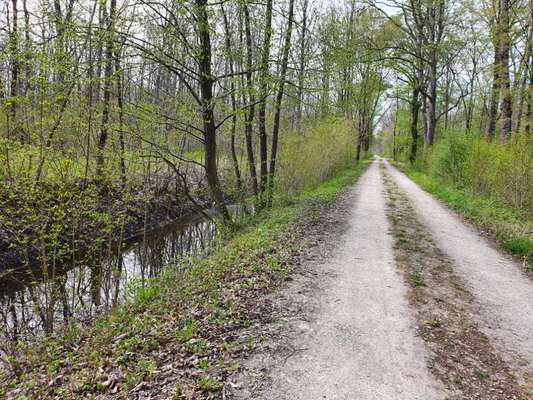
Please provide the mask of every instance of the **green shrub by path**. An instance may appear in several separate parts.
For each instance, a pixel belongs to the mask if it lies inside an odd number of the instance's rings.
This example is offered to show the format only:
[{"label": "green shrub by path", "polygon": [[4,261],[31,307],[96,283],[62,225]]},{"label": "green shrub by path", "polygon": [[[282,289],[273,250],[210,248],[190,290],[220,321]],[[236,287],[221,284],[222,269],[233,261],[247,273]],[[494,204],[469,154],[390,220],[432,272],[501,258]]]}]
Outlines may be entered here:
[{"label": "green shrub by path", "polygon": [[276,180],[276,192],[281,197],[289,198],[309,185],[316,185],[332,176],[340,169],[354,163],[355,159],[355,131],[352,123],[345,119],[332,117],[318,121],[310,127],[304,130],[303,135],[296,132],[289,132],[281,138],[280,153],[278,159],[279,164]]},{"label": "green shrub by path", "polygon": [[494,236],[502,248],[529,261],[528,266],[533,269],[533,221],[529,210],[522,208],[515,208],[493,199],[483,197],[479,194],[465,188],[460,188],[449,182],[445,182],[435,174],[423,173],[405,165],[401,165],[402,170],[421,187],[434,195]]},{"label": "green shrub by path", "polygon": [[524,210],[532,219],[533,215],[533,140],[527,138],[523,135],[516,136],[507,143],[503,143],[495,141],[491,142],[474,135],[466,135],[458,133],[450,133],[443,139],[439,140],[424,161],[423,165],[430,175],[438,178],[444,182],[450,183],[459,188],[465,189],[486,198],[497,201],[507,206]]},{"label": "green shrub by path", "polygon": [[240,340],[236,333],[240,328],[249,326],[252,321],[268,317],[268,311],[260,308],[260,298],[275,288],[288,275],[290,258],[301,248],[301,238],[293,228],[307,210],[332,202],[343,188],[355,180],[365,168],[361,166],[337,171],[333,179],[313,187],[308,187],[292,200],[253,216],[242,230],[227,242],[216,247],[208,258],[184,260],[181,265],[170,268],[160,277],[137,289],[132,288],[125,303],[117,307],[110,315],[102,317],[86,328],[71,326],[51,336],[39,344],[20,346],[11,366],[19,377],[0,371],[0,393],[17,391],[17,396],[25,398],[76,398],[99,395],[110,396],[116,391],[127,393],[142,384],[156,379],[173,364],[172,377],[176,378],[174,394],[176,399],[183,395],[199,398],[212,398],[221,390],[223,380],[238,367],[236,358],[259,338]]}]

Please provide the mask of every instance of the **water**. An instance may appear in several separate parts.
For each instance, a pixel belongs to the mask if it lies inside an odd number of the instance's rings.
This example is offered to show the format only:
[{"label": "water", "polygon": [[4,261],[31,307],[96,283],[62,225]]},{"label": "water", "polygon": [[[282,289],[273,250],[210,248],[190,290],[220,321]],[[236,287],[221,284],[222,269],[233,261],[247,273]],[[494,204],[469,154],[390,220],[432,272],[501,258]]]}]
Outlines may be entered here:
[{"label": "water", "polygon": [[184,257],[201,254],[211,246],[217,235],[216,225],[211,221],[203,219],[197,216],[170,224],[162,228],[142,234],[135,242],[125,248],[119,249],[115,246],[104,250],[99,261],[91,266],[87,265],[62,265],[51,267],[54,271],[47,274],[38,274],[30,269],[11,274],[0,278],[0,355],[17,339],[30,340],[46,332],[50,333],[70,320],[85,323],[89,322],[94,316],[108,311],[122,300],[132,282],[138,285],[143,285],[151,278],[158,276],[165,267],[178,264]]}]

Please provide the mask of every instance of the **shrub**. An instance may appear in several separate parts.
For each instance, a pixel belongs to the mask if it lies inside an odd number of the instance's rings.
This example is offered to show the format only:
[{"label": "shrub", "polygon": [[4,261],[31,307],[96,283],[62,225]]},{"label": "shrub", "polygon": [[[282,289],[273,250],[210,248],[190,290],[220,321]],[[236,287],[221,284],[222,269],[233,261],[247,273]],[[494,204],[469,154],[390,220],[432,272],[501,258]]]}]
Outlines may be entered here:
[{"label": "shrub", "polygon": [[278,193],[287,198],[306,187],[316,185],[331,177],[337,171],[355,161],[356,136],[354,128],[349,121],[337,118],[329,118],[318,122],[302,134],[292,132],[284,136],[280,144],[279,166],[276,184]]},{"label": "shrub", "polygon": [[533,215],[533,141],[521,135],[515,137],[507,143],[495,142],[489,142],[484,138],[459,134],[450,134],[436,144],[432,152],[425,160],[430,173],[440,179],[453,184],[457,187],[466,189],[474,193],[512,207],[523,209],[528,215]]}]

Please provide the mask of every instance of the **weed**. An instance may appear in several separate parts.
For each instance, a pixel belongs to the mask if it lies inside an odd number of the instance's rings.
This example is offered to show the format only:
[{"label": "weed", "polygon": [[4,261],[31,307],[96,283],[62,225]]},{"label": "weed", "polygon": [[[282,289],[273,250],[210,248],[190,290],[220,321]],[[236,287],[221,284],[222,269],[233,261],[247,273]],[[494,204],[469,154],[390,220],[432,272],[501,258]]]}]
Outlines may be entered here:
[{"label": "weed", "polygon": [[203,375],[199,377],[198,382],[200,388],[207,392],[210,392],[218,390],[221,386],[221,383],[219,379],[208,376]]},{"label": "weed", "polygon": [[174,334],[175,338],[181,342],[186,342],[190,340],[194,337],[195,337],[200,327],[199,321],[191,320],[185,323],[185,326]]},{"label": "weed", "polygon": [[489,379],[490,375],[484,371],[478,370],[476,372],[477,377],[481,380],[484,380]]},{"label": "weed", "polygon": [[154,361],[150,360],[139,360],[138,365],[138,369],[142,376],[146,377],[150,380],[154,374],[156,369],[156,365]]},{"label": "weed", "polygon": [[207,359],[201,359],[198,365],[200,369],[204,370],[208,370],[209,368],[209,363]]},{"label": "weed", "polygon": [[431,326],[435,328],[437,328],[441,326],[441,321],[439,319],[435,318],[431,321]]},{"label": "weed", "polygon": [[425,284],[421,275],[420,272],[416,271],[411,271],[409,274],[409,279],[412,285],[416,287],[425,286]]}]

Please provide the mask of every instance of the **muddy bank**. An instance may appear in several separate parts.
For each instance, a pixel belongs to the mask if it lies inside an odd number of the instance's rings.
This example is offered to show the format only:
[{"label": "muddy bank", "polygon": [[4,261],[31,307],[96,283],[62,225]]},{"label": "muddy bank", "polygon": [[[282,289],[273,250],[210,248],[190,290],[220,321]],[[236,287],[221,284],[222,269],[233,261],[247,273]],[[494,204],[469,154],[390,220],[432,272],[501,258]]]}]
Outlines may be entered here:
[{"label": "muddy bank", "polygon": [[196,205],[211,207],[208,197],[198,192],[198,204],[193,204],[175,188],[171,190],[167,185],[147,189],[135,188],[123,193],[118,187],[110,188],[103,194],[86,187],[70,187],[72,194],[59,194],[56,186],[54,195],[41,199],[41,190],[52,190],[48,185],[44,185],[35,192],[12,191],[9,195],[3,192],[0,202],[11,207],[4,208],[0,220],[1,241],[0,248],[0,356],[5,345],[20,340],[29,340],[44,333],[50,333],[70,321],[89,322],[94,316],[110,310],[122,300],[131,285],[140,284],[160,274],[163,268],[196,251],[209,247],[216,235],[216,226],[196,210]]},{"label": "muddy bank", "polygon": [[185,258],[199,255],[208,251],[218,235],[215,223],[196,214],[186,217],[152,230],[146,230],[136,239],[127,244],[123,242],[120,248],[111,246],[101,253],[101,257],[90,264],[86,262],[59,264],[44,275],[41,270],[23,269],[7,275],[0,280],[0,320],[4,321],[0,329],[0,357],[5,350],[4,345],[8,346],[18,340],[31,341],[45,333],[51,334],[72,321],[86,325],[97,316],[110,311],[124,300],[135,286],[143,286],[160,275],[168,267],[180,265]]}]

